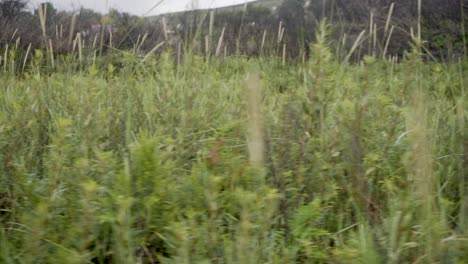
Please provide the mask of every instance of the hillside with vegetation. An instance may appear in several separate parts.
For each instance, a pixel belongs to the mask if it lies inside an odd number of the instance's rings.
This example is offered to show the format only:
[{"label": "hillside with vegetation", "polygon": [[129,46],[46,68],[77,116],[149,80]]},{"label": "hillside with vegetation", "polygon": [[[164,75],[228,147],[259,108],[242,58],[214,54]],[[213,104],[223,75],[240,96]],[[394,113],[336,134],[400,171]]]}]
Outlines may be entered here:
[{"label": "hillside with vegetation", "polygon": [[310,43],[315,42],[316,30],[322,20],[327,19],[332,34],[329,45],[333,52],[343,58],[352,50],[354,43],[359,42],[358,49],[352,59],[362,59],[364,55],[371,53],[378,57],[403,57],[420,25],[421,39],[427,42],[424,46],[426,53],[438,60],[455,60],[466,52],[468,20],[464,16],[468,6],[465,0],[425,0],[418,13],[418,1],[396,0],[349,1],[343,0],[264,0],[242,5],[211,10],[200,10],[161,15],[156,17],[138,17],[112,8],[107,14],[101,14],[89,9],[81,8],[74,11],[57,10],[50,2],[45,4],[43,21],[40,20],[39,9],[26,12],[27,0],[3,0],[0,4],[0,43],[4,45],[18,41],[18,45],[25,51],[30,43],[32,48],[47,48],[49,39],[53,44],[55,53],[66,53],[73,49],[73,43],[79,35],[85,46],[100,46],[100,50],[112,48],[123,50],[134,49],[137,43],[139,50],[148,52],[154,47],[154,43],[164,42],[164,47],[172,49],[180,54],[188,50],[202,56],[217,54],[243,56],[269,55],[283,56],[293,60],[303,60],[308,57]]},{"label": "hillside with vegetation", "polygon": [[[285,0],[276,10],[266,1],[247,6],[141,18],[113,10],[106,16],[84,8],[75,13],[57,10],[50,4],[40,5],[34,13],[26,12],[21,0],[1,0],[0,5],[0,219],[0,263],[211,263],[215,264],[352,263],[468,263],[468,68],[464,2],[406,1],[321,1],[306,3],[296,0]],[[350,16],[348,10],[360,11],[363,16]],[[386,9],[367,8],[386,4]]]}]

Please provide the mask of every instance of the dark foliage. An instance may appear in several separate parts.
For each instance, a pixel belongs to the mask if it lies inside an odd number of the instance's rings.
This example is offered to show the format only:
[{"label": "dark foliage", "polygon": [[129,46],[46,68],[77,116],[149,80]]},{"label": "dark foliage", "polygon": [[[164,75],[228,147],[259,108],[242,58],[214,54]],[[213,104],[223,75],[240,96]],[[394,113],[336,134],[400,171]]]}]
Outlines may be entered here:
[{"label": "dark foliage", "polygon": [[2,0],[0,3],[0,17],[6,18],[8,19],[12,19],[18,16],[24,11],[27,6],[28,2],[27,0]]},{"label": "dark foliage", "polygon": [[[337,49],[349,50],[362,30],[366,29],[365,41],[371,41],[369,23],[373,16],[376,43],[358,54],[383,55],[387,39],[391,40],[388,44],[386,54],[401,56],[410,48],[411,38],[411,31],[416,32],[418,13],[417,1],[395,0],[361,0],[357,1],[337,0],[332,1],[284,0],[277,6],[265,5],[266,1],[247,5],[214,10],[214,18],[212,22],[210,11],[194,11],[165,15],[165,26],[162,16],[146,18],[137,17],[128,13],[112,10],[105,16],[92,10],[83,8],[75,12],[57,11],[51,3],[47,3],[47,37],[54,40],[57,52],[68,52],[72,47],[72,43],[78,32],[87,43],[94,43],[99,46],[123,49],[134,49],[137,41],[145,37],[145,41],[139,44],[139,50],[147,52],[163,41],[174,50],[189,48],[195,52],[207,55],[219,53],[254,56],[259,54],[280,55],[285,46],[288,58],[296,58],[308,52],[309,43],[314,41],[316,29],[321,21],[326,17],[333,33],[331,47]],[[463,54],[466,36],[463,36],[463,21],[465,21],[464,29],[468,28],[467,19],[463,19],[463,14],[468,8],[468,0],[428,0],[423,2],[421,13],[423,40],[427,41],[426,47],[436,58],[451,59]],[[0,25],[2,29],[0,36],[0,43],[10,43],[20,37],[21,45],[25,47],[31,43],[34,48],[41,48],[49,41],[37,36],[42,36],[37,10],[32,14],[25,11],[27,0],[2,0],[0,4]],[[393,2],[394,8],[390,23],[395,29],[390,37],[386,22]],[[224,29],[222,47],[216,47]]]}]

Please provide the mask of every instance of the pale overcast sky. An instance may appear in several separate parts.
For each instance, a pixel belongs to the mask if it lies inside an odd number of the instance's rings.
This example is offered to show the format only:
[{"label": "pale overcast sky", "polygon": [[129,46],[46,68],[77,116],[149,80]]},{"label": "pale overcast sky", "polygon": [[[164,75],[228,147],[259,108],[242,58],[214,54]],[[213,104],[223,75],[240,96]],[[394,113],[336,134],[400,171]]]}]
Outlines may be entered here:
[{"label": "pale overcast sky", "polygon": [[[76,9],[82,6],[87,8],[91,8],[104,13],[110,8],[115,8],[121,11],[127,12],[138,15],[145,15],[154,5],[161,0],[30,0],[33,7],[37,6],[40,2],[52,2],[58,9]],[[240,4],[247,2],[256,1],[254,0],[166,0],[156,8],[150,15],[172,12],[188,10],[193,6],[197,6],[199,8],[212,8]]]}]

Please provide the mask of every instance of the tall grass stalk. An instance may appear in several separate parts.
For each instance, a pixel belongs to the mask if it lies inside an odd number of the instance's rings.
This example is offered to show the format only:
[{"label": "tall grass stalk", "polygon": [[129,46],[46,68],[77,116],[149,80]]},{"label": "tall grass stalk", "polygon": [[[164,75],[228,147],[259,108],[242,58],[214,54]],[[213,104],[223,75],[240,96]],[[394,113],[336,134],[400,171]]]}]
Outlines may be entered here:
[{"label": "tall grass stalk", "polygon": [[388,30],[390,26],[393,13],[395,4],[396,3],[392,2],[389,8],[389,12],[388,12],[386,21],[384,29],[384,34],[387,34]]},{"label": "tall grass stalk", "polygon": [[10,42],[12,42],[16,35],[18,31],[18,28],[16,28],[12,35],[10,39]]},{"label": "tall grass stalk", "polygon": [[377,55],[377,46],[378,30],[377,25],[378,24],[374,23],[373,35],[372,44],[372,55],[375,56]]},{"label": "tall grass stalk", "polygon": [[[417,19],[417,38],[420,43],[422,40],[422,27],[421,29],[422,23],[422,0],[417,0],[417,14],[418,12]],[[421,52],[421,49],[418,51]]]},{"label": "tall grass stalk", "polygon": [[277,42],[277,44],[280,44],[282,42],[284,35],[284,30],[283,23],[281,20],[278,27]]},{"label": "tall grass stalk", "polygon": [[74,13],[74,15],[72,15],[70,25],[68,40],[68,47],[71,47],[72,43],[73,45],[73,40],[75,33],[74,34],[77,21],[77,17]]},{"label": "tall grass stalk", "polygon": [[[206,51],[207,55],[212,55],[211,54],[211,42],[213,38],[214,27],[215,19],[215,12],[213,11],[211,11],[210,14],[209,26],[208,31],[208,39]],[[210,56],[208,56],[209,59]]]},{"label": "tall grass stalk", "polygon": [[151,51],[147,53],[141,61],[142,63],[149,59],[151,55],[155,53],[157,50],[163,46],[165,42],[164,41],[160,43],[155,46]]},{"label": "tall grass stalk", "polygon": [[370,17],[369,28],[368,45],[368,53],[370,56],[373,52],[373,37],[375,33],[374,32],[374,14],[371,10]]},{"label": "tall grass stalk", "polygon": [[219,37],[215,53],[215,56],[218,57],[221,55],[221,51],[223,44],[224,36],[226,28],[224,26],[223,29],[222,29],[220,37]]},{"label": "tall grass stalk", "polygon": [[364,29],[358,36],[355,41],[352,47],[346,56],[344,60],[345,63],[349,61],[351,57],[358,47],[361,45],[362,41],[363,38],[366,32]]},{"label": "tall grass stalk", "polygon": [[145,32],[145,33],[142,38],[138,46],[137,45],[136,53],[138,54],[140,51],[142,47],[147,39],[149,35],[148,32]]},{"label": "tall grass stalk", "polygon": [[388,33],[387,40],[386,40],[384,49],[382,54],[382,58],[384,58],[384,60],[387,54],[388,47],[390,43],[391,38],[395,27],[393,25],[390,29],[390,32]]},{"label": "tall grass stalk", "polygon": [[113,33],[111,29],[111,28],[108,29],[109,35],[109,41],[108,46],[111,48],[113,48]]},{"label": "tall grass stalk", "polygon": [[264,50],[267,34],[267,30],[264,30],[262,37],[262,40],[260,50],[261,54],[264,54]]},{"label": "tall grass stalk", "polygon": [[23,74],[25,70],[26,65],[28,60],[29,54],[30,53],[32,44],[30,42],[29,44],[26,51],[23,62],[22,66],[22,70],[21,73]]},{"label": "tall grass stalk", "polygon": [[137,47],[138,47],[141,40],[141,34],[139,34],[137,38],[137,39],[136,43],[133,44],[132,53],[135,54],[136,54]]},{"label": "tall grass stalk", "polygon": [[49,47],[50,56],[51,62],[51,66],[53,70],[55,67],[54,51],[53,46],[52,39],[49,39],[49,43],[48,41]]},{"label": "tall grass stalk", "polygon": [[47,12],[47,5],[45,4],[40,4],[38,8],[38,11],[40,22],[42,33],[43,41],[45,46],[47,47],[48,45],[48,40],[46,28]]},{"label": "tall grass stalk", "polygon": [[81,65],[83,64],[83,41],[82,43],[81,33],[77,33],[76,40],[76,41],[78,45],[78,58]]},{"label": "tall grass stalk", "polygon": [[468,57],[468,53],[467,48],[468,50],[467,33],[465,23],[465,9],[466,7],[463,0],[460,0],[460,4],[461,20],[461,31],[463,43],[464,53],[465,58],[467,58]]},{"label": "tall grass stalk", "polygon": [[9,45],[7,44],[6,44],[4,52],[3,61],[4,73],[6,73],[7,72],[8,60]]},{"label": "tall grass stalk", "polygon": [[97,33],[93,39],[92,45],[92,49],[95,50],[96,48],[98,36],[98,35]]},{"label": "tall grass stalk", "polygon": [[282,65],[285,66],[286,64],[287,48],[286,44],[283,44],[282,47]]}]

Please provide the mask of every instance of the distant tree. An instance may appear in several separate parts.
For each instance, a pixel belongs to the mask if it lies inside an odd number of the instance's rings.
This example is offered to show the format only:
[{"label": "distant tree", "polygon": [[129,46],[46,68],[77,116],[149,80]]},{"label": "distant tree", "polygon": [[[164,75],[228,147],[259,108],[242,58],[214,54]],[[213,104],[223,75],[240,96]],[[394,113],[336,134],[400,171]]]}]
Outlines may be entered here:
[{"label": "distant tree", "polygon": [[28,4],[28,0],[1,0],[0,3],[0,17],[4,17],[8,19],[11,19],[16,17],[22,12],[25,10]]},{"label": "distant tree", "polygon": [[99,25],[101,22],[102,16],[101,14],[94,11],[95,10],[85,8],[81,8],[79,12],[77,17],[78,19],[78,29],[81,30],[85,30],[89,29],[94,25]]},{"label": "distant tree", "polygon": [[[304,35],[305,23],[305,12],[304,7],[305,3],[304,0],[285,0],[279,8],[278,12],[279,18],[283,22],[285,29],[285,41],[287,42],[288,50],[297,52],[300,51],[302,46],[306,45],[306,40]],[[298,54],[291,54],[292,56],[296,56]]]},{"label": "distant tree", "polygon": [[130,14],[126,12],[120,12],[115,9],[110,9],[108,16],[112,22],[111,27],[116,31],[115,38],[118,42],[115,43],[121,48],[132,48],[134,44],[134,40],[136,40],[139,35],[143,35],[146,30],[143,23],[142,18]]},{"label": "distant tree", "polygon": [[38,17],[39,17],[39,8],[40,8],[43,10],[41,11],[45,13],[46,22],[46,26],[49,28],[54,28],[57,22],[56,20],[58,11],[57,10],[51,2],[43,2],[39,4],[38,8],[34,10],[34,14]]},{"label": "distant tree", "polygon": [[279,9],[278,14],[280,19],[285,25],[288,29],[292,31],[296,31],[300,30],[304,25],[304,19],[305,15],[304,8],[304,0],[287,0],[282,3]]},{"label": "distant tree", "polygon": [[[47,18],[52,18],[56,16],[57,14],[57,10],[51,2],[44,2],[39,4],[39,6],[46,12]],[[37,8],[34,12],[37,16],[39,12]]]}]

